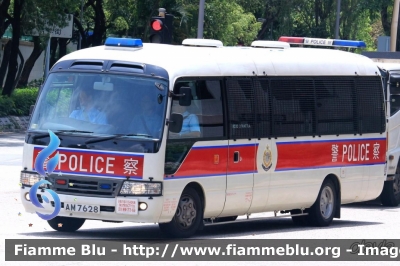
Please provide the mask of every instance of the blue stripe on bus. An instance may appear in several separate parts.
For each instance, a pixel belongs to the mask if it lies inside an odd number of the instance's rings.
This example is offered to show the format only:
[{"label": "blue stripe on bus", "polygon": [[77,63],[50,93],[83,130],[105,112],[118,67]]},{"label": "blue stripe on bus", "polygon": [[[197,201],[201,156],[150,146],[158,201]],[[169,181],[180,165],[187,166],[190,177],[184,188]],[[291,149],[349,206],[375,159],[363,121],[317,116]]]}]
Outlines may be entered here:
[{"label": "blue stripe on bus", "polygon": [[[205,177],[222,176],[226,176],[225,172],[224,174],[215,174],[199,175],[181,176],[167,176],[163,179],[165,180],[177,179],[190,178],[200,178]],[[233,175],[250,174],[259,173],[256,171],[252,171],[250,172],[240,172],[230,173],[226,175],[228,176]]]}]

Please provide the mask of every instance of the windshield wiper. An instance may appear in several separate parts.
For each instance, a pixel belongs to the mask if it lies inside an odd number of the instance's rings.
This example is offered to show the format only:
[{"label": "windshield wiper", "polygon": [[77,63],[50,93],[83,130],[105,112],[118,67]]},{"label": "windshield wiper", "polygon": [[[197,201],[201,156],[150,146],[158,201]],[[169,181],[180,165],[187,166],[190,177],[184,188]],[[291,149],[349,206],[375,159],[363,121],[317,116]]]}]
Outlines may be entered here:
[{"label": "windshield wiper", "polygon": [[149,134],[134,133],[130,133],[128,134],[119,134],[106,137],[91,139],[85,142],[85,145],[98,142],[114,139],[119,139],[119,138],[135,136],[140,137],[152,138],[154,136],[147,135]]},{"label": "windshield wiper", "polygon": [[[77,133],[94,133],[89,131],[73,130],[60,130],[53,132],[53,133],[58,136],[59,133],[70,133],[68,132]],[[49,133],[47,132],[45,133],[44,133],[37,135],[33,136],[32,139],[34,140],[42,138],[49,136]],[[32,131],[31,133],[33,133]]]},{"label": "windshield wiper", "polygon": [[136,136],[151,138],[153,138],[153,136],[147,134],[135,133],[131,133],[129,134],[119,134],[106,137],[100,137],[92,139],[89,140],[84,143],[86,145],[88,144],[100,142],[109,140],[123,138],[123,137]]},{"label": "windshield wiper", "polygon": [[113,139],[118,137],[120,135],[114,135],[106,137],[101,137],[90,139],[84,143],[86,145],[92,143],[93,143],[109,140]]},{"label": "windshield wiper", "polygon": [[74,130],[59,130],[55,132],[58,133],[95,133],[90,131]]},{"label": "windshield wiper", "polygon": [[132,133],[128,134],[122,135],[119,137],[134,136],[141,136],[149,138],[153,138],[153,136],[147,134],[139,133]]}]

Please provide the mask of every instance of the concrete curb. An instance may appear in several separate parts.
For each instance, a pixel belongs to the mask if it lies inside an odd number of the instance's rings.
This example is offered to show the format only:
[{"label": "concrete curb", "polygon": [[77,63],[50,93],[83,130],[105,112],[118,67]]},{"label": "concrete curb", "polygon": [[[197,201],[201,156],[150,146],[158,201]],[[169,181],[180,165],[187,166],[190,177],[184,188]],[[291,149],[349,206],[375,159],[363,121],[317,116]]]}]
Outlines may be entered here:
[{"label": "concrete curb", "polygon": [[9,116],[7,117],[0,117],[0,132],[22,132],[26,130],[27,130],[29,123],[30,116]]}]

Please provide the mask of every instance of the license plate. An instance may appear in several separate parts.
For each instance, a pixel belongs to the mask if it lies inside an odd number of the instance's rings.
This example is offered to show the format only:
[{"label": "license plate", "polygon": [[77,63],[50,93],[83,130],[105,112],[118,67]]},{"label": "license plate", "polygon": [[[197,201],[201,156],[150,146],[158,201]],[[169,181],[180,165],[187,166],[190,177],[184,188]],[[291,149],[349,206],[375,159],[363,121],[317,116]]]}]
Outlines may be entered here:
[{"label": "license plate", "polygon": [[116,213],[120,214],[137,215],[138,213],[138,199],[128,199],[124,197],[122,198],[117,198],[116,201]]},{"label": "license plate", "polygon": [[64,203],[64,210],[67,211],[75,212],[94,213],[100,213],[100,206],[98,205],[88,205],[84,204],[68,203]]}]

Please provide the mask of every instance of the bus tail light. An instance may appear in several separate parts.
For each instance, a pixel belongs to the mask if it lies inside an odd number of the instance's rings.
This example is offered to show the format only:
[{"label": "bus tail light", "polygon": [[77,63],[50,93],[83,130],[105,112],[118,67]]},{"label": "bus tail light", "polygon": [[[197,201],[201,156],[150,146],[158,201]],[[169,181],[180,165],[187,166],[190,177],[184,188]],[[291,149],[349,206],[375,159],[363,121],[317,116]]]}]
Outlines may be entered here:
[{"label": "bus tail light", "polygon": [[162,194],[162,183],[160,182],[148,182],[128,181],[124,181],[120,190],[120,194],[123,195],[128,195],[149,196],[161,196]]}]

